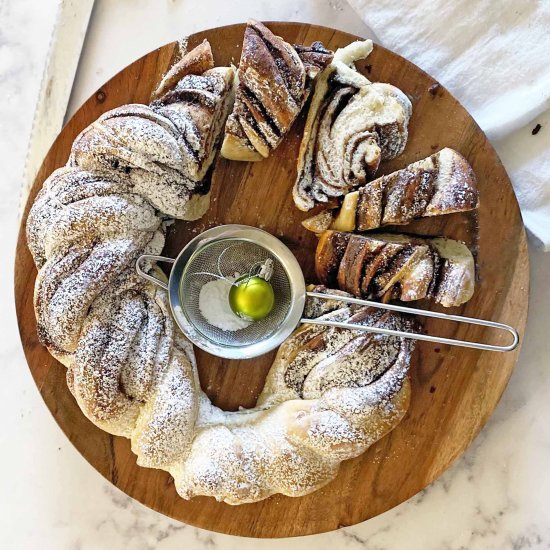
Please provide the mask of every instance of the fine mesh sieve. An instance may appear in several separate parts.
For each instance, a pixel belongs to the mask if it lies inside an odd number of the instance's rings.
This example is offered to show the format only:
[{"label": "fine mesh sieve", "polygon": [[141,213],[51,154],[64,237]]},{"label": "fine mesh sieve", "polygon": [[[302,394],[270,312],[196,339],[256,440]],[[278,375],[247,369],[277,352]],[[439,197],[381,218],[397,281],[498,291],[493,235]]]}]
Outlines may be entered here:
[{"label": "fine mesh sieve", "polygon": [[[226,225],[209,229],[189,242],[175,260],[158,256],[144,255],[138,259],[136,269],[141,276],[168,290],[172,311],[181,330],[194,344],[208,352],[221,357],[239,359],[254,357],[266,353],[279,345],[289,336],[299,323],[305,306],[305,283],[301,269],[294,255],[279,239],[260,229],[241,225]],[[246,328],[235,331],[225,331],[208,323],[199,309],[199,296],[202,286],[220,276],[225,277],[248,274],[252,266],[268,259],[273,261],[273,274],[269,280],[275,295],[274,307],[264,319],[253,322]],[[149,265],[151,260],[173,263],[168,285],[141,267],[146,261]]]},{"label": "fine mesh sieve", "polygon": [[[513,327],[497,322],[377,302],[328,293],[306,292],[304,277],[298,262],[292,253],[279,239],[260,229],[241,225],[225,225],[212,228],[199,235],[189,242],[175,259],[150,255],[141,255],[136,262],[136,271],[144,278],[167,290],[172,311],[178,325],[191,342],[208,352],[221,357],[235,359],[251,358],[268,352],[280,345],[300,323],[306,323],[350,329],[484,350],[506,352],[516,348],[519,341],[518,333]],[[306,296],[322,300],[335,300],[364,306],[469,324],[484,326],[504,331],[512,335],[512,344],[499,345],[461,340],[424,334],[322,319],[311,319],[303,318]],[[265,319],[251,323],[248,327],[234,331],[225,331],[208,323],[199,310],[199,294],[203,285],[219,276],[224,278],[248,274],[253,266],[270,259],[273,263],[273,274],[269,280],[274,290],[275,305]],[[161,261],[173,264],[168,283],[153,275],[155,271],[150,261]]]},{"label": "fine mesh sieve", "polygon": [[[180,284],[180,301],[183,306],[183,310],[190,323],[207,338],[218,344],[236,347],[246,346],[268,338],[276,332],[284,322],[289,311],[292,294],[287,272],[277,257],[265,248],[254,242],[238,238],[225,238],[207,244],[199,249],[191,256],[184,269]],[[199,308],[199,294],[204,284],[217,278],[216,275],[229,276],[237,278],[248,273],[252,263],[263,262],[268,259],[273,260],[273,274],[269,281],[276,297],[274,307],[265,319],[251,323],[248,327],[235,331],[226,331],[211,325],[203,316]]]}]

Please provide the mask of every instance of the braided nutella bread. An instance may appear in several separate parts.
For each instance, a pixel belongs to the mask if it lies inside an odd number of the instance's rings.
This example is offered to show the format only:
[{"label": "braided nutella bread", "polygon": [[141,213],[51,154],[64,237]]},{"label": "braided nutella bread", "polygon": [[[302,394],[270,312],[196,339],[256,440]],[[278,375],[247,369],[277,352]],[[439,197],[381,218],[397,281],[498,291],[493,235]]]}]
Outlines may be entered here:
[{"label": "braided nutella bread", "polygon": [[[177,64],[180,80],[169,89],[166,84],[161,84],[164,95],[149,105],[125,105],[103,114],[98,120],[82,131],[73,144],[68,166],[94,172],[106,172],[110,179],[120,176],[127,180],[137,194],[146,197],[153,207],[168,215],[187,220],[199,219],[209,207],[210,172],[217,150],[215,146],[219,140],[227,114],[232,107],[234,71],[230,68],[213,68],[213,59],[209,44],[203,44],[189,53]],[[193,72],[206,67],[210,67],[199,75]]]},{"label": "braided nutella bread", "polygon": [[472,210],[478,207],[478,195],[476,179],[472,169],[466,160],[457,152],[449,148],[445,148],[440,151],[403,169],[381,177],[344,196],[340,209],[324,211],[301,223],[306,229],[319,233],[329,228],[339,231],[365,231],[378,228],[385,225],[402,225],[421,217],[435,216]]},{"label": "braided nutella bread", "polygon": [[356,42],[336,51],[333,62],[318,77],[308,114],[298,160],[297,178],[293,191],[294,202],[300,210],[308,211],[318,203],[328,202],[329,198],[342,196],[373,178],[381,161],[394,158],[401,154],[407,142],[407,128],[412,109],[409,99],[396,87],[383,83],[372,83],[353,68],[353,62],[366,57],[372,51],[372,40]]},{"label": "braided nutella bread", "polygon": [[270,152],[276,148],[288,131],[304,105],[310,93],[314,80],[319,73],[332,60],[332,52],[326,50],[320,42],[313,43],[310,47],[290,45],[259,22],[250,20],[247,24],[238,71],[238,84],[233,111],[228,119],[221,153],[225,158],[242,161],[258,161],[269,156]]},{"label": "braided nutella bread", "polygon": [[321,283],[337,287],[358,297],[398,299],[408,301],[430,298],[446,307],[459,306],[473,296],[475,281],[475,266],[472,254],[465,244],[451,239],[437,238],[424,239],[410,236],[391,234],[376,234],[362,235],[329,230],[321,234],[316,253],[316,273]]},{"label": "braided nutella bread", "polygon": [[[200,387],[192,346],[175,327],[165,291],[135,275],[135,260],[141,253],[158,254],[162,251],[168,216],[188,219],[204,212],[210,172],[223,125],[231,104],[233,70],[228,68],[214,68],[207,42],[188,54],[163,80],[151,105],[127,105],[106,113],[76,138],[67,166],[57,170],[45,181],[27,220],[27,240],[38,270],[34,301],[40,340],[67,369],[67,384],[86,417],[109,433],[129,438],[139,465],[163,469],[173,474],[177,491],[184,499],[203,494],[233,504],[258,501],[275,493],[297,496],[310,493],[333,479],[342,460],[356,456],[394,427],[407,411],[410,389],[407,377],[412,346],[409,340],[312,325],[302,326],[281,346],[255,410],[225,412],[212,405]],[[405,317],[337,303],[312,300],[307,305],[306,316],[338,319],[408,330],[411,322]]]}]

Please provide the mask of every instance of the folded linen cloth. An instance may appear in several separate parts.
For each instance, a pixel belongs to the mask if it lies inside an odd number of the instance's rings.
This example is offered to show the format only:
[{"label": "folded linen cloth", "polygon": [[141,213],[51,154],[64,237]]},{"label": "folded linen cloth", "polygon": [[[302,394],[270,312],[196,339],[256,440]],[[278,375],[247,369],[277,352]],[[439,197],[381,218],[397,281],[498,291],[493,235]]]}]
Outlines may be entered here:
[{"label": "folded linen cloth", "polygon": [[525,225],[546,250],[550,249],[550,0],[418,0],[347,0],[377,36],[383,45],[412,61],[447,87],[469,111],[491,140],[510,175],[521,207]]}]

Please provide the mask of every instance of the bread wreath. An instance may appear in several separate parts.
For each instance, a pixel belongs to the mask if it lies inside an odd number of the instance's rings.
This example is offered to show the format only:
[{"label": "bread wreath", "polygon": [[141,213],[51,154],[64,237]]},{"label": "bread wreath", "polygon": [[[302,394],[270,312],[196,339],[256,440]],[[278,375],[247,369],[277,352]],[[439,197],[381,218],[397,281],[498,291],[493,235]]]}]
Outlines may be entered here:
[{"label": "bread wreath", "polygon": [[[173,324],[166,293],[135,275],[135,259],[142,253],[159,254],[164,246],[165,228],[171,218],[196,219],[208,208],[209,180],[223,125],[232,106],[234,70],[230,68],[215,68],[207,41],[185,56],[168,74],[156,92],[157,100],[148,105],[127,105],[105,113],[75,139],[67,165],[49,176],[31,209],[27,223],[28,243],[38,270],[34,300],[40,340],[67,369],[67,384],[85,415],[97,426],[112,434],[129,438],[139,465],[167,470],[174,478],[177,491],[184,499],[203,494],[233,504],[258,501],[276,493],[295,496],[311,493],[334,478],[342,461],[357,456],[396,426],[408,408],[410,388],[407,376],[412,346],[409,340],[304,324],[280,347],[255,409],[227,413],[212,405],[200,387],[192,346]],[[411,322],[398,315],[339,303],[311,301],[307,306],[305,315],[406,329]]]}]

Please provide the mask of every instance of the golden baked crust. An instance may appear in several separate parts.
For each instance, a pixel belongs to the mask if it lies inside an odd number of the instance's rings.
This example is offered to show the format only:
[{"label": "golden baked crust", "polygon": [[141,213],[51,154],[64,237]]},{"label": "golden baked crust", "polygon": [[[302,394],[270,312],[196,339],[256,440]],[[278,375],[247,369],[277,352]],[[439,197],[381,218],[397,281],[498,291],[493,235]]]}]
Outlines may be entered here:
[{"label": "golden baked crust", "polygon": [[335,286],[358,297],[390,298],[409,301],[431,298],[446,307],[459,306],[473,296],[475,281],[475,266],[472,254],[465,244],[451,239],[439,238],[425,238],[393,234],[370,234],[366,235],[328,230],[321,234],[316,251],[316,272],[320,283],[330,286]]},{"label": "golden baked crust", "polygon": [[259,22],[251,20],[247,24],[243,40],[243,47],[238,69],[238,83],[234,108],[227,121],[225,137],[221,152],[222,156],[231,160],[254,161],[264,159],[276,148],[288,131],[308,98],[315,77],[332,60],[332,52],[327,50],[319,43],[314,43],[310,47],[290,45]]},{"label": "golden baked crust", "polygon": [[152,99],[158,99],[176,86],[184,76],[190,74],[201,75],[214,67],[214,60],[209,42],[205,39],[200,45],[183,55],[182,59],[173,65],[162,79],[156,89],[152,94]]}]

